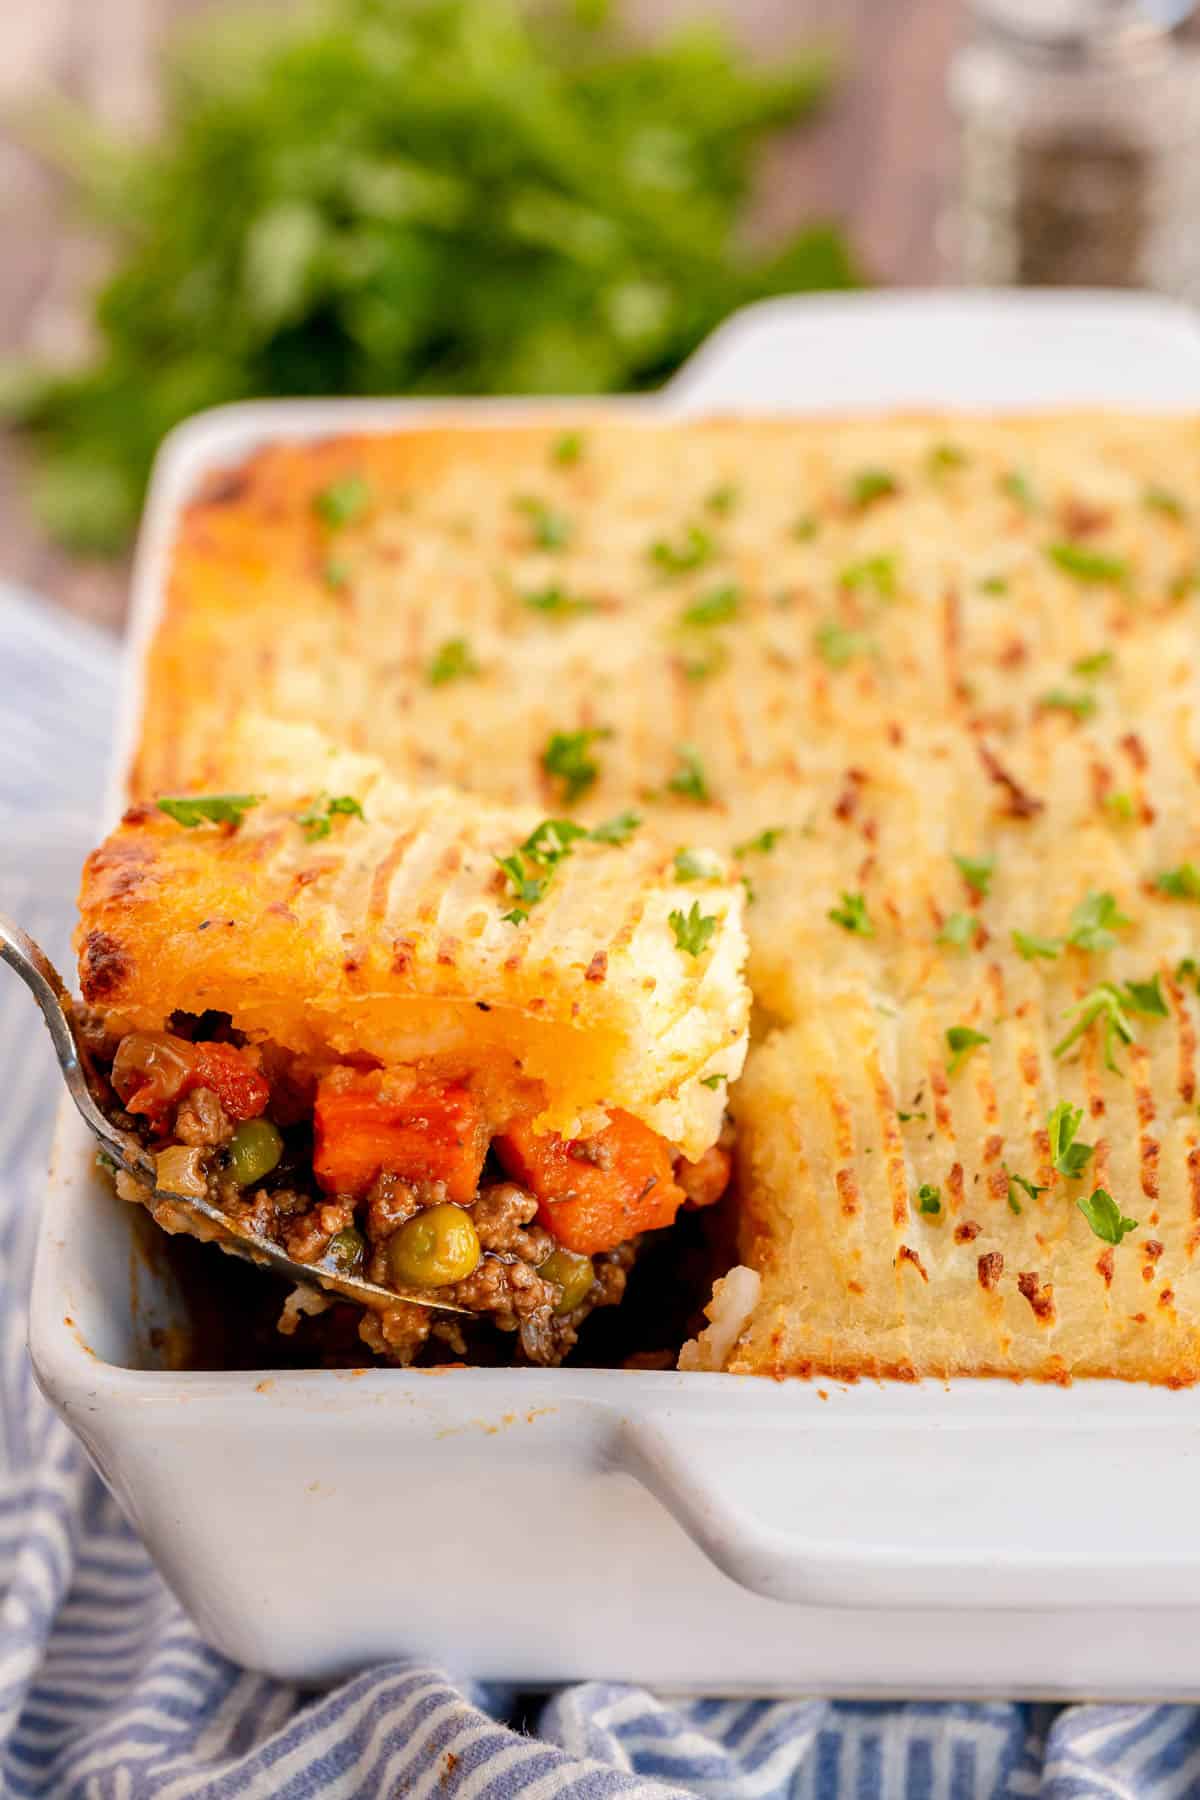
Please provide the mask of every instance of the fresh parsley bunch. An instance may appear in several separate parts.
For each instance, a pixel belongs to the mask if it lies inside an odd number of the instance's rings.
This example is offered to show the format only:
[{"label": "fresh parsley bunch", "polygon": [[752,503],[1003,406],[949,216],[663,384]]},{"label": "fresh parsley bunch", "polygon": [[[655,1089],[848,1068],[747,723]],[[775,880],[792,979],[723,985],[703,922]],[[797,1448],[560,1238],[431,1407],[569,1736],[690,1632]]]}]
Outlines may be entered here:
[{"label": "fresh parsley bunch", "polygon": [[277,17],[232,16],[221,30],[211,16],[169,68],[165,132],[155,144],[114,144],[65,107],[43,116],[40,140],[69,172],[116,247],[115,271],[95,299],[96,355],[81,371],[61,376],[28,371],[3,383],[8,410],[37,440],[36,502],[49,529],[76,549],[117,550],[134,524],[150,462],[160,437],[188,412],[241,397],[299,394],[590,392],[655,385],[735,306],[774,292],[850,285],[854,271],[839,233],[818,224],[769,257],[751,255],[733,241],[753,152],[765,131],[803,118],[829,89],[828,59],[811,53],[785,67],[751,68],[712,27],[693,28],[654,47],[632,46],[609,29],[603,4],[550,0],[321,0]]}]

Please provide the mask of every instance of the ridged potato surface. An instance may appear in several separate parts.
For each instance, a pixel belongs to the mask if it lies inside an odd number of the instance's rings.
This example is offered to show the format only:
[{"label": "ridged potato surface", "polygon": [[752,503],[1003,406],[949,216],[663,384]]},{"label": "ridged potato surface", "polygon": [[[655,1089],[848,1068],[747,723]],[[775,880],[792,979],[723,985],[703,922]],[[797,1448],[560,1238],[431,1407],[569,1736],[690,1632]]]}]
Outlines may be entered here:
[{"label": "ridged potato surface", "polygon": [[[745,1077],[732,1093],[741,1149],[742,1258],[763,1275],[762,1295],[733,1365],[758,1372],[1104,1374],[1190,1382],[1200,1371],[1200,1139],[1195,1068],[1200,867],[1198,678],[1200,422],[1084,413],[1001,419],[911,417],[670,423],[594,417],[496,427],[436,425],[399,434],[270,448],[211,484],[184,516],[151,665],[137,791],[240,783],[229,732],[246,705],[319,726],[417,787],[447,784],[555,813],[569,798],[547,752],[555,733],[583,733],[591,778],[570,797],[575,816],[592,822],[632,804],[667,845],[710,844],[733,854],[754,895],[746,914],[757,1025]],[[1156,982],[1162,1010],[1121,1011],[1134,1041],[1104,1043],[1104,1013],[1063,1048],[1084,998]],[[1077,1137],[1093,1151],[1078,1180],[1052,1167],[1047,1119],[1061,1101],[1082,1109]],[[1101,1188],[1136,1225],[1114,1245],[1096,1234],[1077,1202]],[[325,496],[350,482],[358,503],[336,524]],[[1089,937],[1078,922],[1102,902],[1119,922]],[[947,1032],[983,1036],[956,1062]]]}]

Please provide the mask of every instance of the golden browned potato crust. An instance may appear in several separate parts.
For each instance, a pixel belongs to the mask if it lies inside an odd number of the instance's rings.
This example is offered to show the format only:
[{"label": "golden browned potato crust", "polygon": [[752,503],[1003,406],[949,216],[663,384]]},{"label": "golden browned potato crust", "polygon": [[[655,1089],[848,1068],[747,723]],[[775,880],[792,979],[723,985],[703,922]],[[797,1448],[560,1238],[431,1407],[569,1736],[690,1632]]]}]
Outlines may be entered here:
[{"label": "golden browned potato crust", "polygon": [[[444,784],[553,812],[567,796],[543,758],[552,733],[587,730],[595,777],[577,796],[585,821],[637,804],[668,844],[735,846],[756,898],[747,915],[758,1040],[734,1098],[742,1149],[742,1259],[762,1275],[761,1298],[733,1366],[768,1373],[1114,1375],[1176,1382],[1196,1379],[1200,1162],[1195,1053],[1200,870],[1200,717],[1195,670],[1200,588],[1200,421],[1093,413],[1010,419],[725,420],[686,425],[580,418],[578,456],[558,454],[563,423],[425,430],[266,450],[213,485],[185,512],[151,669],[136,791],[244,784],[228,734],[245,706],[316,724],[417,787]],[[1078,1180],[1051,1167],[1047,1118],[1059,1101],[1081,1108],[1078,1138],[1093,1150]],[[1115,1246],[1096,1236],[1076,1202],[1101,1188],[1138,1224]],[[341,527],[321,519],[320,496],[346,477],[361,481],[368,502]],[[98,979],[120,981],[117,934],[97,955]],[[435,682],[440,651],[456,642],[467,672]],[[1081,1001],[1100,992],[1095,1020],[1064,1048]],[[946,1032],[966,1029],[985,1037],[956,1062]],[[1119,922],[1083,929],[1090,897]],[[1133,1005],[1157,977],[1162,1011]],[[1104,1046],[1114,993],[1124,1030]]]}]

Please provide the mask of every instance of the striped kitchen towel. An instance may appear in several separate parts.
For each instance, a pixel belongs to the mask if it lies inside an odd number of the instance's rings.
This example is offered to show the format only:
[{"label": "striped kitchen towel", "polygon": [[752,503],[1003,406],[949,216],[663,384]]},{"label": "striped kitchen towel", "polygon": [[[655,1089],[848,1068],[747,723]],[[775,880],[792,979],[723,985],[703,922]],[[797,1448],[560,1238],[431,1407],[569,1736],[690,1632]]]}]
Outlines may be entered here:
[{"label": "striped kitchen towel", "polygon": [[[441,1672],[393,1661],[319,1697],[238,1669],[202,1642],[72,1439],[34,1389],[25,1347],[26,1307],[38,1190],[58,1088],[47,1042],[23,989],[0,973],[0,1785],[5,1796],[61,1796],[83,1800],[199,1800],[205,1796],[437,1796],[439,1800],[687,1800],[802,1800],[1009,1796],[1200,1796],[1200,1711],[1185,1707],[883,1704],[660,1699],[640,1688],[592,1683],[520,1705],[521,1731],[506,1722],[513,1696],[461,1688]],[[66,958],[76,870],[97,818],[112,706],[116,655],[110,640],[9,592],[0,599],[0,908],[22,921],[56,957]]]}]

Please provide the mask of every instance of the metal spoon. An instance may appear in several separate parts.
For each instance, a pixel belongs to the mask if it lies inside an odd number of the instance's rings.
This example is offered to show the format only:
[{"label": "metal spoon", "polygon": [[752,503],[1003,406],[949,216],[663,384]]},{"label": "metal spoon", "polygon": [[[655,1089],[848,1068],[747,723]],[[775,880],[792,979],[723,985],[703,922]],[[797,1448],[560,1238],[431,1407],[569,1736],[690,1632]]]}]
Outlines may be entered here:
[{"label": "metal spoon", "polygon": [[42,1012],[67,1089],[84,1123],[113,1162],[153,1190],[155,1195],[206,1224],[201,1236],[214,1239],[231,1252],[320,1291],[333,1291],[374,1309],[401,1300],[456,1313],[468,1311],[428,1290],[387,1288],[339,1271],[334,1264],[303,1264],[291,1259],[275,1243],[249,1230],[208,1201],[159,1187],[154,1158],[129,1134],[112,1125],[96,1098],[101,1089],[88,1051],[79,1034],[73,1002],[52,962],[23,930],[0,914],[0,960],[9,964],[26,984]]}]

